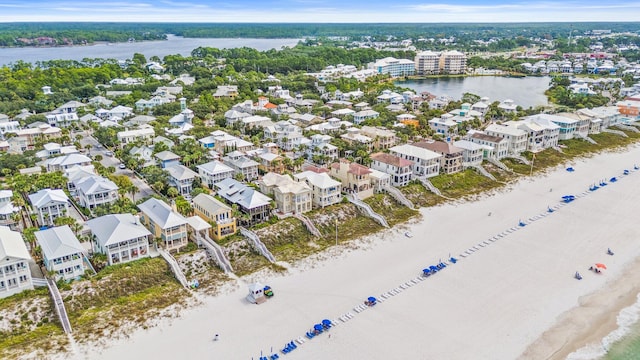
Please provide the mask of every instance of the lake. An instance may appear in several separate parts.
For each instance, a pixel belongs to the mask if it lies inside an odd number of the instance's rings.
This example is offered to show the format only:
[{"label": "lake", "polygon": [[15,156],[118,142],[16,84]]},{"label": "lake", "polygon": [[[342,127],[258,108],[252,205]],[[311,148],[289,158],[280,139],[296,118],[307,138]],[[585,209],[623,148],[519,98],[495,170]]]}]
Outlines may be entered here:
[{"label": "lake", "polygon": [[85,58],[109,58],[121,60],[132,58],[134,53],[140,53],[149,58],[155,55],[162,59],[166,55],[180,54],[187,57],[192,50],[198,47],[230,48],[245,47],[254,48],[261,51],[273,49],[279,49],[284,46],[295,46],[300,39],[262,39],[240,38],[186,38],[167,34],[167,41],[146,41],[127,43],[102,43],[85,46],[74,46],[39,48],[34,47],[12,48],[0,48],[0,67],[20,60],[31,63],[42,61],[58,59],[71,60],[81,60]]},{"label": "lake", "polygon": [[501,101],[506,99],[510,99],[514,100],[515,104],[527,108],[542,105],[547,105],[548,101],[544,93],[549,87],[550,77],[529,77],[517,78],[494,76],[477,76],[471,77],[433,78],[418,80],[398,81],[394,83],[398,86],[409,88],[418,93],[426,91],[438,96],[445,95],[449,96],[457,100],[461,98],[463,93],[472,93],[484,97],[489,97],[490,101]]}]

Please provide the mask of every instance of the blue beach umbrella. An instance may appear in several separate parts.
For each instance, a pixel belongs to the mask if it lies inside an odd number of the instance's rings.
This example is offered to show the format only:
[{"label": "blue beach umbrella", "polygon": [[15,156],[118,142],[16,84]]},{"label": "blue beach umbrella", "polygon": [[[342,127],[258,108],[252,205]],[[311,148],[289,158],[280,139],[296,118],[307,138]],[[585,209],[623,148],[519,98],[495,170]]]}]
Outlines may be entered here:
[{"label": "blue beach umbrella", "polygon": [[321,331],[323,330],[323,328],[322,324],[317,324],[315,325],[314,326],[314,330]]},{"label": "blue beach umbrella", "polygon": [[368,301],[371,302],[375,302],[378,300],[374,297],[368,297]]}]

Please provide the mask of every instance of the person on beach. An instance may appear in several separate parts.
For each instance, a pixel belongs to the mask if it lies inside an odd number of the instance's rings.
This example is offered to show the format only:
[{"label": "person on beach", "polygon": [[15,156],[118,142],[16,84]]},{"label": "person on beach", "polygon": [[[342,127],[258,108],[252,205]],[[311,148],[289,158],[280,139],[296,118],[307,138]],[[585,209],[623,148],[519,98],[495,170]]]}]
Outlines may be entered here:
[{"label": "person on beach", "polygon": [[219,339],[219,334],[215,334],[214,339],[214,341],[218,341]]}]

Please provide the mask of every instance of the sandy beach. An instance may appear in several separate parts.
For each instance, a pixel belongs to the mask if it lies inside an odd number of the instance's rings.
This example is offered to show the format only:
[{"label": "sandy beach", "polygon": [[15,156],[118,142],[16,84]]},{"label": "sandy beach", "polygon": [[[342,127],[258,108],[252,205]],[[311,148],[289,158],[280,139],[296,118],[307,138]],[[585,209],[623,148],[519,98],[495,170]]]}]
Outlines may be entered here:
[{"label": "sandy beach", "polygon": [[[404,229],[393,229],[362,240],[359,248],[339,247],[319,256],[323,261],[307,260],[293,266],[288,274],[271,277],[258,274],[245,279],[236,288],[218,296],[204,298],[203,305],[184,311],[178,319],[161,321],[157,327],[137,331],[127,339],[116,340],[105,348],[92,346],[79,348],[74,358],[109,359],[147,358],[162,359],[254,359],[277,352],[288,342],[301,336],[322,319],[337,319],[348,311],[355,315],[352,319],[333,328],[328,333],[306,341],[286,357],[293,359],[518,359],[562,358],[588,342],[597,341],[617,326],[610,315],[635,302],[635,293],[626,278],[640,266],[636,215],[640,210],[640,170],[623,177],[622,172],[640,161],[640,148],[632,147],[623,153],[609,153],[571,163],[576,172],[570,173],[560,167],[538,177],[525,179],[473,202],[460,202],[422,210],[423,220],[408,226],[414,237],[404,237]],[[360,313],[352,310],[369,296],[378,296],[419,276],[424,268],[450,256],[458,257],[459,262]],[[247,283],[257,280],[273,286],[276,296],[258,307],[246,302]],[[563,195],[585,193],[590,185],[617,175],[619,180],[547,214],[547,207],[559,204]],[[586,269],[598,262],[605,263],[608,269],[599,275]],[[493,242],[487,240],[515,226],[515,231]],[[518,221],[545,215],[523,227],[518,226]],[[458,255],[474,246],[480,248],[464,259]],[[584,278],[580,282],[572,277],[579,270]],[[614,257],[606,254],[608,246],[615,251]],[[212,341],[215,333],[220,334],[220,341]],[[477,246],[486,240],[490,245]]]}]

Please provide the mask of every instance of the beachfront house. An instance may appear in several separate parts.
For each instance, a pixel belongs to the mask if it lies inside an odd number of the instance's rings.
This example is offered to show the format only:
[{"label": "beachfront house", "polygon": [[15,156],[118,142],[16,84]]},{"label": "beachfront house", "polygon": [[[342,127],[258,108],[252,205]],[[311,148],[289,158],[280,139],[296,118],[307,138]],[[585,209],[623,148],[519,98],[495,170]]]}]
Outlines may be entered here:
[{"label": "beachfront house", "polygon": [[559,119],[556,120],[561,123],[566,121],[566,119],[574,120],[576,121],[575,126],[574,137],[580,138],[584,138],[588,136],[591,125],[591,117],[588,116],[579,112],[572,113],[568,112],[558,113],[556,115]]},{"label": "beachfront house", "polygon": [[92,244],[95,252],[105,254],[109,265],[134,261],[149,256],[149,243],[153,240],[151,232],[142,225],[138,216],[130,214],[110,214],[96,218],[90,220],[86,223],[90,230],[92,235]]},{"label": "beachfront house", "polygon": [[155,198],[151,198],[138,206],[141,212],[140,220],[156,239],[160,239],[160,243],[167,251],[176,250],[187,245],[188,238],[187,227],[187,220],[174,209],[163,201]]},{"label": "beachfront house", "polygon": [[83,260],[85,256],[85,250],[75,235],[71,230],[67,224],[63,226],[55,227],[40,231],[34,233],[36,240],[42,251],[43,261],[45,267],[48,271],[52,272],[57,280],[61,279],[67,281],[79,278],[84,275],[85,267]]},{"label": "beachfront house", "polygon": [[342,199],[341,190],[341,183],[333,179],[325,172],[317,172],[312,169],[294,175],[294,179],[299,182],[304,182],[311,188],[312,194],[312,201],[314,206],[320,208],[324,208],[324,207],[339,203]]},{"label": "beachfront house", "polygon": [[235,234],[237,230],[237,224],[235,216],[234,218],[232,208],[214,198],[213,196],[202,193],[196,196],[192,201],[195,214],[209,222],[212,226],[210,230],[211,235],[214,240],[220,240],[228,236]]},{"label": "beachfront house", "polygon": [[490,135],[504,138],[508,143],[508,151],[510,155],[518,156],[527,149],[527,133],[523,130],[513,127],[505,125],[494,124],[490,124],[485,130],[486,134]]},{"label": "beachfront house", "polygon": [[69,199],[62,189],[44,189],[28,196],[34,210],[37,214],[38,223],[43,226],[52,226],[55,219],[61,216],[65,216],[68,214],[69,206]]},{"label": "beachfront house", "polygon": [[423,148],[410,144],[402,144],[404,145],[395,146],[389,149],[390,153],[391,154],[412,162],[413,164],[412,168],[414,176],[429,178],[438,175],[440,171],[440,166],[442,155],[428,149]]},{"label": "beachfront house", "polygon": [[31,259],[24,240],[19,232],[13,231],[8,226],[0,226],[0,298],[8,297],[23,291],[33,289],[31,273],[28,263]]},{"label": "beachfront house", "polygon": [[279,213],[286,214],[295,214],[304,213],[312,210],[312,191],[309,185],[304,182],[299,182],[295,181],[288,175],[282,175],[275,173],[267,173],[257,183],[260,187],[261,192],[267,195],[273,195],[276,205],[276,209]]},{"label": "beachfront house", "polygon": [[527,132],[527,136],[528,140],[527,145],[527,150],[533,152],[538,152],[548,148],[554,148],[558,146],[560,127],[554,121],[557,115],[543,114],[538,114],[523,118],[522,121],[515,121],[506,123],[506,124],[517,127]]},{"label": "beachfront house", "polygon": [[479,166],[482,164],[483,158],[483,146],[472,142],[467,140],[460,140],[453,143],[454,146],[463,150],[462,163],[463,168]]},{"label": "beachfront house", "polygon": [[270,218],[271,210],[271,198],[248,186],[232,178],[228,178],[214,184],[217,191],[218,196],[222,197],[228,204],[233,204],[237,205],[239,210],[247,216],[237,220],[243,225],[252,225],[266,221]]},{"label": "beachfront house", "polygon": [[383,153],[375,153],[370,156],[372,161],[371,168],[390,175],[391,177],[390,184],[397,187],[406,186],[412,181],[413,168],[414,162],[407,160],[395,155]]},{"label": "beachfront house", "polygon": [[439,141],[426,141],[424,142],[418,142],[413,145],[417,147],[429,150],[440,155],[440,171],[445,174],[453,174],[462,171],[463,150],[447,142]]},{"label": "beachfront house", "polygon": [[342,184],[343,191],[354,194],[361,199],[365,199],[373,195],[374,191],[370,177],[371,169],[363,165],[344,159],[340,159],[338,162],[331,164],[329,168],[331,176],[339,180]]},{"label": "beachfront house", "polygon": [[477,144],[483,146],[483,159],[489,159],[500,160],[508,156],[508,141],[501,137],[490,135],[480,132],[474,132],[469,138],[470,141]]}]

